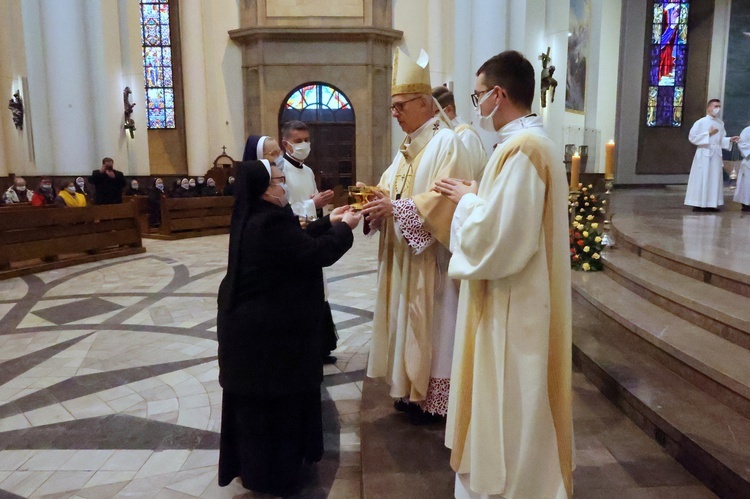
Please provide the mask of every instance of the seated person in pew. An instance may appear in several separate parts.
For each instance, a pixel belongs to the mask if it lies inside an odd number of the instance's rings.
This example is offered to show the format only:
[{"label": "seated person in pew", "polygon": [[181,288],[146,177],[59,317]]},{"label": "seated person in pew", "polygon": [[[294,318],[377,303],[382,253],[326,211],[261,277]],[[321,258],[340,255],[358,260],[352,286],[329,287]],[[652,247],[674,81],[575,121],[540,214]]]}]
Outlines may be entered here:
[{"label": "seated person in pew", "polygon": [[39,185],[32,195],[31,204],[38,207],[43,206],[50,206],[54,204],[56,194],[52,186],[50,178],[42,177],[40,181]]},{"label": "seated person in pew", "polygon": [[54,206],[59,207],[85,207],[87,204],[86,197],[76,191],[76,185],[74,181],[67,181],[62,184],[59,193],[54,199]]},{"label": "seated person in pew", "polygon": [[77,177],[75,181],[76,185],[76,192],[83,194],[86,199],[88,204],[90,204],[92,199],[91,191],[88,186],[87,186],[83,177]]},{"label": "seated person in pew", "polygon": [[140,189],[138,179],[132,178],[127,189],[125,190],[124,195],[129,196],[145,196],[146,192],[142,189]]},{"label": "seated person in pew", "polygon": [[206,197],[217,196],[222,194],[216,190],[216,184],[214,178],[209,178],[206,182],[207,185],[204,187],[201,193],[202,196]]},{"label": "seated person in pew", "polygon": [[[195,197],[194,191],[190,190],[190,183],[191,181],[186,178],[183,178],[180,183],[180,186],[173,192],[171,197],[176,198],[186,198]],[[196,182],[192,179],[193,184]]]},{"label": "seated person in pew", "polygon": [[27,188],[25,179],[21,177],[16,177],[14,180],[14,184],[4,193],[3,200],[3,204],[12,204],[27,203],[31,202],[32,193]]},{"label": "seated person in pew", "polygon": [[224,188],[222,194],[225,196],[234,196],[234,185],[235,179],[233,176],[229,176],[227,180],[227,183]]},{"label": "seated person in pew", "polygon": [[206,186],[205,178],[206,177],[200,176],[196,178],[195,185],[190,189],[194,192],[196,197],[199,197],[203,195],[203,190],[204,190]]},{"label": "seated person in pew", "polygon": [[154,228],[160,227],[161,223],[161,205],[162,201],[166,196],[164,183],[161,178],[156,178],[154,182],[153,187],[149,192],[148,197],[148,215],[149,227]]}]

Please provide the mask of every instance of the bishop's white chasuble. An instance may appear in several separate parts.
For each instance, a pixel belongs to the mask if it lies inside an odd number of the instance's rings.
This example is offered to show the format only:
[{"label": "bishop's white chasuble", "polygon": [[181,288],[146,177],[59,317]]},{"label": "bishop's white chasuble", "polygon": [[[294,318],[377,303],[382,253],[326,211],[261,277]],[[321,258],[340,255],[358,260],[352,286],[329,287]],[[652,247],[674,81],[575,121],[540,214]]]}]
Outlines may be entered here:
[{"label": "bishop's white chasuble", "polygon": [[383,174],[378,187],[394,201],[394,216],[381,227],[379,254],[378,286],[367,375],[371,377],[385,377],[391,387],[390,394],[394,397],[409,397],[412,402],[429,400],[428,389],[437,392],[433,398],[442,408],[428,405],[424,410],[443,414],[447,412],[448,383],[450,376],[458,285],[448,277],[450,225],[456,205],[432,190],[436,180],[449,177],[471,179],[472,175],[467,153],[456,134],[440,120],[431,119],[405,140],[391,165]]}]

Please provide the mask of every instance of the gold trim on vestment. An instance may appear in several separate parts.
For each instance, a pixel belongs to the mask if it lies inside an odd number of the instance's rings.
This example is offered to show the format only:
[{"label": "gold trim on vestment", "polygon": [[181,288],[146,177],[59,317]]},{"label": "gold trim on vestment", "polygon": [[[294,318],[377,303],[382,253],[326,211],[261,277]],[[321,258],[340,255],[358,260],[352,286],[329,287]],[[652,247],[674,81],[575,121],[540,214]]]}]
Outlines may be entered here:
[{"label": "gold trim on vestment", "polygon": [[[555,431],[561,472],[568,497],[572,497],[573,489],[572,473],[573,467],[572,388],[572,339],[568,333],[570,324],[559,324],[565,314],[555,313],[556,300],[551,300],[547,373],[549,402]],[[548,274],[550,278],[550,293],[556,288],[551,281],[555,275],[552,262],[553,254],[552,244],[554,240],[551,201],[552,187],[550,167],[552,160],[546,153],[547,149],[536,135],[524,134],[515,141],[519,144],[505,145],[506,150],[499,157],[493,179],[497,177],[509,158],[517,154],[523,154],[527,157],[545,186],[545,196],[542,223],[544,232]],[[483,312],[476,304],[470,304],[475,308],[468,316],[466,347],[461,364],[461,385],[457,393],[459,398],[457,402],[453,445],[451,455],[451,466],[457,473],[461,464],[468,434],[472,408],[472,396],[475,337]],[[485,296],[487,281],[470,281],[472,296]],[[484,289],[475,287],[483,285]],[[485,173],[485,181],[489,180]]]}]

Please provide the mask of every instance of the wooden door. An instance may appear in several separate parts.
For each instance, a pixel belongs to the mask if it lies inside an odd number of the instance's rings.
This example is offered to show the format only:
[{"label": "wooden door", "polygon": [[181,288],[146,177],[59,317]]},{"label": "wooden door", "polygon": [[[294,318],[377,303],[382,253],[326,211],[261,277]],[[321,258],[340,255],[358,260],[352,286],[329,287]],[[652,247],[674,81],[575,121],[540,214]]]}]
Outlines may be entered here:
[{"label": "wooden door", "polygon": [[311,155],[305,163],[314,171],[319,190],[333,189],[339,185],[345,190],[348,186],[354,184],[355,172],[355,125],[351,123],[344,124],[328,123],[308,123],[311,135]]}]

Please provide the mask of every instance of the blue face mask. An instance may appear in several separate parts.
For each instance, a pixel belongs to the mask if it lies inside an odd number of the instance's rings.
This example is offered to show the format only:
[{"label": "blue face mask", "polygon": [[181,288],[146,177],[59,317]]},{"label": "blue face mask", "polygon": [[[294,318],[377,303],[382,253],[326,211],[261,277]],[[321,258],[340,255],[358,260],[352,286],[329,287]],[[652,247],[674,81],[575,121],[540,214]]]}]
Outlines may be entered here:
[{"label": "blue face mask", "polygon": [[284,183],[279,183],[281,184],[277,184],[277,185],[281,186],[284,191],[284,195],[280,197],[272,194],[268,193],[268,195],[278,200],[281,206],[284,207],[289,204],[289,190],[286,184]]}]

